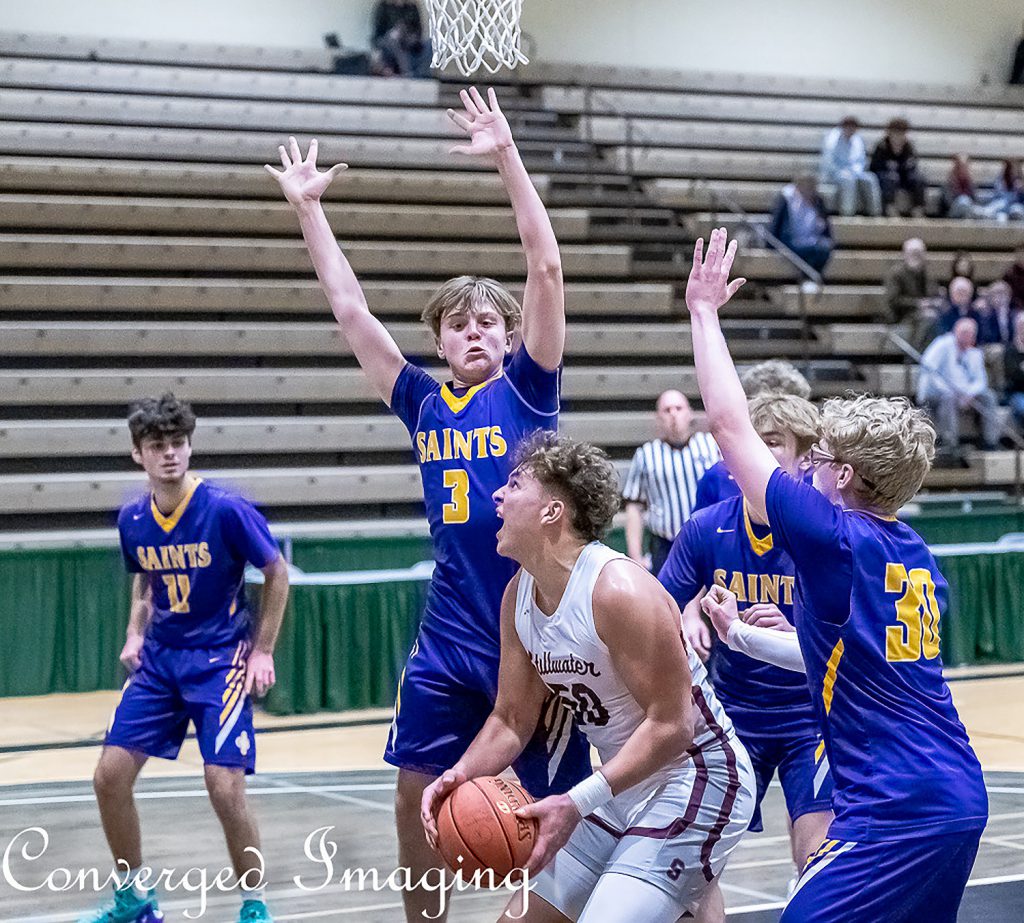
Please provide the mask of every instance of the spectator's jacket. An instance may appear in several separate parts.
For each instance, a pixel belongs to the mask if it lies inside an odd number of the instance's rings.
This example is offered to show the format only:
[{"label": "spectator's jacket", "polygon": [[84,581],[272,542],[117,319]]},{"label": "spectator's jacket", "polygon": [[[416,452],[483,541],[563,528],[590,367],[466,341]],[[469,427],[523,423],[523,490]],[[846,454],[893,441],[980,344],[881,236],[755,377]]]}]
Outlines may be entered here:
[{"label": "spectator's jacket", "polygon": [[1024,352],[1018,349],[1012,340],[1006,347],[1003,358],[1004,377],[1007,396],[1017,393],[1024,393]]},{"label": "spectator's jacket", "polygon": [[972,307],[962,312],[959,307],[947,301],[938,318],[936,325],[936,330],[939,335],[951,332],[956,322],[960,319],[966,317],[974,320],[978,326],[978,341],[983,343],[982,334],[988,330],[988,320],[986,316]]},{"label": "spectator's jacket", "polygon": [[988,389],[988,380],[982,351],[976,347],[961,351],[957,346],[953,333],[946,333],[937,337],[927,348],[922,357],[917,389],[917,403],[924,404],[931,398],[954,394],[960,396],[974,397]]},{"label": "spectator's jacket", "polygon": [[848,139],[844,137],[842,127],[837,127],[827,133],[824,140],[821,155],[821,176],[826,181],[831,181],[838,175],[845,172],[857,174],[864,172],[867,164],[866,148],[860,134],[856,133]]},{"label": "spectator's jacket", "polygon": [[937,295],[936,287],[931,283],[926,264],[918,270],[913,269],[901,262],[891,269],[885,280],[886,298],[894,322],[899,322],[915,312],[921,299]]},{"label": "spectator's jacket", "polygon": [[[799,195],[793,184],[788,184],[782,191],[775,201],[771,217],[770,232],[787,246],[791,247],[795,246],[793,219],[791,211],[791,202]],[[817,213],[818,241],[832,245],[832,231],[830,222],[822,199],[819,195],[811,204]]]},{"label": "spectator's jacket", "polygon": [[982,313],[979,323],[978,345],[997,344],[1008,344],[1013,340],[1017,311],[1011,306],[1007,311],[1003,323],[1000,323],[1000,316],[994,308],[990,307]]},{"label": "spectator's jacket", "polygon": [[1011,287],[1012,292],[1015,305],[1018,309],[1024,308],[1024,267],[1015,263],[1005,273],[1003,278]]},{"label": "spectator's jacket", "polygon": [[876,146],[872,154],[870,164],[870,170],[879,175],[894,173],[904,176],[916,171],[917,167],[916,151],[909,140],[905,142],[901,151],[897,154],[893,149],[887,137],[883,137]]}]

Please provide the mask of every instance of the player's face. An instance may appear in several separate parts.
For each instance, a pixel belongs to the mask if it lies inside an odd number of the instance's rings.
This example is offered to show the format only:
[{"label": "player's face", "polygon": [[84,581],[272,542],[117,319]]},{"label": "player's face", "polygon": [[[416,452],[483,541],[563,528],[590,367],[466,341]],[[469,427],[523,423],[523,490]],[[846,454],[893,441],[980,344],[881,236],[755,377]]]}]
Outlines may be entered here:
[{"label": "player's face", "polygon": [[796,477],[800,476],[803,457],[798,454],[796,439],[791,433],[781,433],[773,431],[759,433],[762,440],[770,450],[782,469],[791,476]]},{"label": "player's face", "polygon": [[472,385],[482,383],[494,375],[500,368],[503,356],[511,349],[511,335],[507,330],[503,316],[493,307],[482,305],[469,310],[450,313],[441,318],[438,351],[438,355],[447,361],[457,382],[463,385]]},{"label": "player's face", "polygon": [[[842,500],[838,486],[838,479],[843,467],[835,462],[822,459],[815,459],[815,449],[811,450],[811,459],[814,466],[813,481],[813,486],[833,503],[840,504]],[[827,444],[823,442],[818,444],[826,454],[829,450]]]},{"label": "player's face", "polygon": [[552,499],[547,495],[539,481],[526,469],[519,467],[511,473],[506,484],[493,494],[498,517],[503,521],[497,535],[497,550],[499,554],[521,562],[520,550],[530,542],[537,542],[537,530],[542,521],[545,509]]},{"label": "player's face", "polygon": [[142,466],[152,483],[171,484],[184,478],[188,470],[192,449],[190,439],[184,435],[147,437],[142,440],[140,446],[132,450],[132,458]]}]

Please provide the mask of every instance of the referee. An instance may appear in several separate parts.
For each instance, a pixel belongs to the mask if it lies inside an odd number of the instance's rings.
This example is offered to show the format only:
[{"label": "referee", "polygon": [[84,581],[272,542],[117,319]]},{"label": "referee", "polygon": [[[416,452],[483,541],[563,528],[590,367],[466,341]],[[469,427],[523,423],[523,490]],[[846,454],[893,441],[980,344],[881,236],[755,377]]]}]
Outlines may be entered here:
[{"label": "referee", "polygon": [[717,446],[710,434],[693,431],[693,413],[687,398],[677,390],[668,390],[661,394],[656,405],[656,424],[657,438],[636,449],[622,492],[626,505],[626,531],[627,553],[633,560],[643,563],[643,509],[647,509],[651,570],[656,575],[667,557],[672,541],[693,512],[697,485],[704,473],[722,458]]}]

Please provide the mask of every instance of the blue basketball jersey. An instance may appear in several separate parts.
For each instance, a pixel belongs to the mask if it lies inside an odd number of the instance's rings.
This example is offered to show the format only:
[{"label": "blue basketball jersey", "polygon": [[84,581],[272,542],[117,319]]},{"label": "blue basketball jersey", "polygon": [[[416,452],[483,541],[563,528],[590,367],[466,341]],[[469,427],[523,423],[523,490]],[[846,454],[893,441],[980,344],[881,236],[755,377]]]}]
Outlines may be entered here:
[{"label": "blue basketball jersey", "polygon": [[[769,528],[751,523],[741,496],[699,510],[684,526],[673,545],[658,578],[682,608],[704,587],[723,586],[736,594],[740,611],[756,603],[774,603],[792,623],[795,588],[795,573],[792,559],[776,544]],[[716,693],[742,737],[783,737],[818,734],[819,722],[811,701],[805,675],[769,664],[728,648],[716,640]]]},{"label": "blue basketball jersey", "polygon": [[697,485],[694,512],[701,510],[728,499],[740,496],[741,492],[734,478],[729,472],[724,461],[719,461],[704,473]]},{"label": "blue basketball jersey", "polygon": [[775,541],[793,557],[797,576],[795,622],[812,692],[824,710],[824,738],[835,782],[834,805],[836,819],[828,835],[839,840],[869,841],[980,828],[987,819],[987,797],[980,766],[944,682],[939,645],[940,621],[947,610],[947,585],[924,541],[905,523],[835,506],[817,490],[777,470],[768,484],[766,503]]},{"label": "blue basketball jersey", "polygon": [[146,635],[166,647],[184,649],[209,648],[231,645],[249,636],[251,623],[244,587],[244,572],[247,562],[263,569],[279,557],[278,547],[263,516],[246,501],[195,478],[189,492],[172,514],[163,516],[150,494],[122,508],[118,520],[121,550],[129,572],[148,574],[153,608]]},{"label": "blue basketball jersey", "polygon": [[448,384],[441,385],[424,371],[408,363],[396,379],[390,407],[409,429],[420,470],[436,565],[431,581],[422,624],[425,629],[441,631],[452,642],[495,658],[500,649],[499,617],[502,595],[518,564],[497,554],[495,537],[500,525],[492,494],[507,482],[516,448],[526,436],[539,429],[557,429],[560,372],[543,370],[521,346],[496,376],[457,395]]}]

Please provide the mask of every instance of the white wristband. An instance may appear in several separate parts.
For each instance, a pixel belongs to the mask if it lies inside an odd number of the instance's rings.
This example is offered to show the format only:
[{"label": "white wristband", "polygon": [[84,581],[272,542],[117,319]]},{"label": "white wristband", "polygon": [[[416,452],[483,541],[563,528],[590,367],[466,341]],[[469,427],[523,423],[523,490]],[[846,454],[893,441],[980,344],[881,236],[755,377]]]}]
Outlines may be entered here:
[{"label": "white wristband", "polygon": [[613,794],[608,782],[600,771],[595,771],[593,774],[576,785],[567,792],[567,796],[571,799],[582,817],[587,817],[598,808],[612,800]]}]

